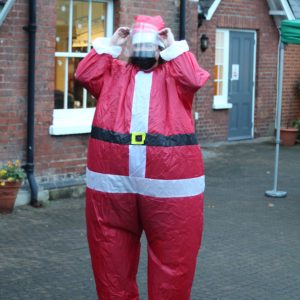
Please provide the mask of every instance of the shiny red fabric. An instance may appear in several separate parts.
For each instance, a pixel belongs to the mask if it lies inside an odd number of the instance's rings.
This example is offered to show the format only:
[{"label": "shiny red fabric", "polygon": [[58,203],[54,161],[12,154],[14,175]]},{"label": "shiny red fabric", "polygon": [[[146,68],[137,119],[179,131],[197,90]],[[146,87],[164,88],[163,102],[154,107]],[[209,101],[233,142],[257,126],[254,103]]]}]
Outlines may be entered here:
[{"label": "shiny red fabric", "polygon": [[99,299],[104,300],[130,300],[139,299],[136,279],[140,250],[140,237],[144,229],[148,243],[148,300],[189,300],[195,270],[197,253],[200,247],[203,221],[203,195],[173,199],[167,198],[162,199],[130,194],[112,194],[97,192],[87,188],[86,216],[87,220],[87,231],[92,263]]},{"label": "shiny red fabric", "polygon": [[[128,300],[139,299],[136,278],[140,247],[140,238],[144,229],[148,244],[148,290],[149,300],[189,300],[197,256],[201,241],[203,218],[203,194],[185,197],[163,198],[146,196],[141,193],[113,193],[87,188],[86,197],[86,209],[87,231],[94,275],[99,299],[104,300]],[[208,80],[209,74],[200,68],[192,53],[186,52],[171,60],[153,69],[148,116],[148,133],[166,135],[194,133],[194,124],[192,116],[192,103],[195,92]],[[76,72],[76,79],[98,100],[93,125],[97,127],[120,133],[130,133],[130,126],[132,119],[133,96],[135,89],[135,77],[139,70],[135,67],[113,58],[108,54],[97,54],[94,49],[80,63]],[[199,145],[186,145],[172,147],[146,146],[145,178],[152,180],[176,180],[196,178],[204,175],[204,170],[201,152]],[[92,138],[89,142],[87,169],[97,173],[112,175],[130,176],[129,163],[129,145],[122,145]]]},{"label": "shiny red fabric", "polygon": [[[157,67],[153,73],[148,122],[148,132],[167,136],[175,134],[194,133],[194,123],[192,115],[192,105],[194,94],[209,79],[209,74],[198,66],[197,62],[191,53],[186,52],[175,59]],[[132,113],[132,102],[135,84],[135,76],[139,70],[135,67],[113,58],[109,54],[98,55],[93,49],[84,60],[80,63],[76,72],[76,79],[98,100],[93,125],[105,129],[120,133],[129,133]],[[199,145],[175,147],[147,147],[147,160],[146,177],[159,179],[190,178],[204,175],[203,162]],[[128,146],[104,142],[91,138],[89,142],[88,165],[89,169],[96,172],[120,175],[128,175]]]}]

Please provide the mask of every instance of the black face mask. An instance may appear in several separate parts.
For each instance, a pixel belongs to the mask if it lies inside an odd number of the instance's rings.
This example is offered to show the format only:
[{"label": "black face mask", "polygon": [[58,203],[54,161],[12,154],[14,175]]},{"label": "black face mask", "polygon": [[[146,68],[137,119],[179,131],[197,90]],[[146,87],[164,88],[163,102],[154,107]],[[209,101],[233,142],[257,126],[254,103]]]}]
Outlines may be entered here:
[{"label": "black face mask", "polygon": [[141,69],[144,70],[148,70],[154,66],[156,62],[156,59],[154,57],[150,58],[140,57],[132,57],[131,59],[131,63],[135,65]]},{"label": "black face mask", "polygon": [[148,70],[152,68],[155,64],[157,60],[156,60],[154,51],[135,51],[134,50],[133,55],[131,58],[131,63],[143,70]]}]

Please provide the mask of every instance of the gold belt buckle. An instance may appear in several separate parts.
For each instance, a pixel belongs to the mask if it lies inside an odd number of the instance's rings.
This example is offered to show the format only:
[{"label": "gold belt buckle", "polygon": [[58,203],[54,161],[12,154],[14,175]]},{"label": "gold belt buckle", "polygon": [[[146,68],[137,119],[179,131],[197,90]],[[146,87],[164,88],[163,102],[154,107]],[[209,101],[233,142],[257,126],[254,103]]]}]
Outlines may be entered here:
[{"label": "gold belt buckle", "polygon": [[131,144],[134,145],[143,145],[145,142],[146,137],[146,133],[137,132],[133,132],[132,134],[131,132]]}]

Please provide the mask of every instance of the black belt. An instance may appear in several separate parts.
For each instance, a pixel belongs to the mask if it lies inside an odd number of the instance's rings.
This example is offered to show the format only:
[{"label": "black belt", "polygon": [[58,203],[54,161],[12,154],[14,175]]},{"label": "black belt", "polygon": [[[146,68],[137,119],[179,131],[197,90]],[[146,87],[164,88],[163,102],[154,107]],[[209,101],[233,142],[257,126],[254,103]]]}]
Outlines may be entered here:
[{"label": "black belt", "polygon": [[92,138],[108,142],[127,145],[137,145],[158,146],[169,147],[173,146],[196,145],[198,144],[198,142],[195,134],[177,134],[169,136],[166,136],[159,134],[142,133],[138,132],[128,134],[120,133],[96,127],[92,127],[91,136]]}]

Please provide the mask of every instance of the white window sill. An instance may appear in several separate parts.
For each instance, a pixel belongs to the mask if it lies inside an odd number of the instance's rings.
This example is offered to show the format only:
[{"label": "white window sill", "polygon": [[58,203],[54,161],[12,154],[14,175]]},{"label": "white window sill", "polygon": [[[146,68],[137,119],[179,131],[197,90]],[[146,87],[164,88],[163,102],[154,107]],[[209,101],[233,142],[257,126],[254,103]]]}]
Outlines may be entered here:
[{"label": "white window sill", "polygon": [[81,134],[90,133],[91,131],[91,125],[83,125],[79,126],[67,125],[63,126],[55,125],[51,125],[49,129],[50,136],[51,135],[64,135],[77,134]]},{"label": "white window sill", "polygon": [[230,103],[213,103],[212,108],[215,110],[227,109],[231,109],[232,108],[232,104]]},{"label": "white window sill", "polygon": [[49,128],[49,135],[60,135],[81,134],[90,133],[91,131],[92,122],[95,110],[95,108],[89,108],[85,109],[55,109],[53,113],[53,124]]}]

